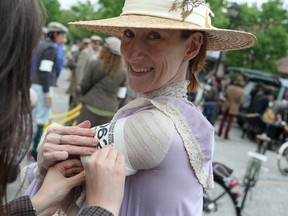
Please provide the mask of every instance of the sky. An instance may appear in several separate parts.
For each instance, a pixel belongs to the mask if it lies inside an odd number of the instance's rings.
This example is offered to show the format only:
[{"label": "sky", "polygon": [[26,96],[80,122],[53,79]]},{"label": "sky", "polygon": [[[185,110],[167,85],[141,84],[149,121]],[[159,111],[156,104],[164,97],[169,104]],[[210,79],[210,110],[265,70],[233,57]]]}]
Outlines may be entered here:
[{"label": "sky", "polygon": [[[79,2],[86,2],[86,0],[59,0],[57,1],[61,4],[61,8],[64,9],[68,9],[73,5],[77,4]],[[227,1],[241,3],[249,2],[251,4],[256,2],[256,3],[260,5],[264,2],[266,2],[269,0],[229,0]],[[96,0],[90,0],[92,4],[99,2]],[[288,0],[284,0],[285,3],[288,8]],[[209,0],[207,0],[208,3]]]},{"label": "sky", "polygon": [[[75,5],[79,2],[84,2],[85,4],[86,0],[58,0],[58,1],[60,4],[62,9],[71,9],[69,8],[73,5]],[[97,0],[90,0],[92,4],[96,3],[99,1]]]}]

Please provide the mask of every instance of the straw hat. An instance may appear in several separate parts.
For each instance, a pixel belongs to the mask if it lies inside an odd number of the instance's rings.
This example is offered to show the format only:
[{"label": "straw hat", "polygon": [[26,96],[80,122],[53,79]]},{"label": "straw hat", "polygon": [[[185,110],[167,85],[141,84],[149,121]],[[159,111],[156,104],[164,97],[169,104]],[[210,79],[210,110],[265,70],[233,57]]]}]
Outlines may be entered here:
[{"label": "straw hat", "polygon": [[121,37],[122,33],[122,28],[142,28],[157,29],[180,30],[192,30],[205,32],[207,39],[207,50],[237,50],[251,47],[257,43],[257,39],[253,34],[245,32],[225,29],[217,29],[211,25],[211,19],[210,15],[214,16],[212,12],[205,4],[205,0],[130,0],[126,0],[120,16],[112,18],[99,20],[71,22],[70,24],[83,28],[115,36]]}]

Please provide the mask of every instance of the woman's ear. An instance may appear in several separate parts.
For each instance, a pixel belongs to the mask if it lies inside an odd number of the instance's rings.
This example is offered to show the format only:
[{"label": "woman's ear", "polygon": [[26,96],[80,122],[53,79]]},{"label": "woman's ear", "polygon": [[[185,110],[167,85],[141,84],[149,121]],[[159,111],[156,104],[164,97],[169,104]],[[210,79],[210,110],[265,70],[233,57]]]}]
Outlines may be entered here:
[{"label": "woman's ear", "polygon": [[192,33],[189,38],[189,42],[187,46],[186,52],[184,56],[184,60],[188,60],[188,61],[192,59],[198,54],[203,43],[203,34],[199,32],[194,32],[196,33]]}]

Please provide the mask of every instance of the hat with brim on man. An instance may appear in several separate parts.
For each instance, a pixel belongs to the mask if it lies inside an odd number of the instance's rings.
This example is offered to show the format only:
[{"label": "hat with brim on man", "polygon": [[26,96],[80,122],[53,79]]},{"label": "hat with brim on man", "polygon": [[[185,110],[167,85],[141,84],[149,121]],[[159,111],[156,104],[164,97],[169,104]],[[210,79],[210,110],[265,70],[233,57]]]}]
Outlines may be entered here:
[{"label": "hat with brim on man", "polygon": [[82,38],[82,43],[88,44],[92,41],[91,40],[90,38],[84,38],[83,40]]},{"label": "hat with brim on man", "polygon": [[212,26],[210,16],[214,16],[211,10],[206,5],[204,0],[163,0],[159,1],[153,0],[126,0],[120,16],[112,18],[97,20],[72,22],[68,23],[75,26],[119,37],[122,36],[123,29],[128,28],[160,29],[173,30],[187,30],[204,32],[207,39],[207,50],[221,51],[237,50],[251,47],[257,43],[257,39],[253,34],[246,32],[227,29],[219,29]]},{"label": "hat with brim on man", "polygon": [[119,38],[113,37],[108,37],[104,39],[104,47],[107,47],[110,51],[112,53],[116,55],[121,56],[120,45],[121,47],[121,40]]},{"label": "hat with brim on man", "polygon": [[94,35],[89,38],[93,41],[102,41],[102,38],[101,37],[97,35]]},{"label": "hat with brim on man", "polygon": [[67,27],[62,24],[58,22],[50,22],[47,27],[48,28],[48,32],[55,32],[68,33],[69,31]]}]

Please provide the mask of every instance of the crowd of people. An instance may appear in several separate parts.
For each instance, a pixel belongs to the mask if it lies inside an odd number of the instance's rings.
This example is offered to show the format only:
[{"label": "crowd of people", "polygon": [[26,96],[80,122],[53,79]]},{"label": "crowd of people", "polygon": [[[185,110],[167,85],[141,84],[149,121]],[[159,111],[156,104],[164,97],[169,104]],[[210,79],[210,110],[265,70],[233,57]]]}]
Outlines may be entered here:
[{"label": "crowd of people", "polygon": [[[277,89],[273,86],[264,83],[259,81],[252,90],[248,94],[244,92],[245,77],[241,75],[229,78],[224,76],[220,77],[216,77],[212,71],[205,76],[202,85],[204,90],[202,96],[200,106],[203,112],[203,114],[212,125],[214,125],[217,119],[219,123],[217,134],[220,138],[224,132],[224,139],[230,139],[229,134],[233,123],[237,122],[242,131],[241,138],[248,138],[253,141],[255,141],[257,135],[264,134],[272,139],[269,149],[274,150],[277,145],[286,141],[288,133],[287,126],[288,120],[287,116],[288,110],[288,94],[284,93],[284,98],[280,100],[276,98]],[[242,108],[245,97],[249,99],[248,107]]]},{"label": "crowd of people", "polygon": [[[82,108],[76,122],[81,122],[88,119],[95,125],[97,121],[99,123],[109,122],[120,106],[122,106],[121,102],[126,98],[127,91],[126,82],[127,73],[125,69],[123,60],[120,53],[120,39],[113,37],[103,38],[97,35],[93,35],[88,38],[84,38],[81,43],[75,43],[68,50],[64,46],[67,41],[67,35],[69,32],[66,26],[58,22],[50,22],[47,27],[42,28],[41,40],[35,49],[32,65],[31,74],[31,83],[32,81],[31,91],[36,94],[37,101],[33,110],[34,131],[33,142],[31,153],[34,159],[37,160],[37,150],[44,127],[48,125],[50,111],[52,104],[53,89],[57,86],[57,81],[64,66],[69,69],[70,73],[69,79],[70,83],[66,93],[70,95],[69,104],[69,108],[72,109],[82,103]],[[72,121],[66,124],[71,125]],[[118,94],[122,90],[121,95]]]}]

